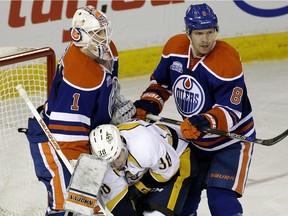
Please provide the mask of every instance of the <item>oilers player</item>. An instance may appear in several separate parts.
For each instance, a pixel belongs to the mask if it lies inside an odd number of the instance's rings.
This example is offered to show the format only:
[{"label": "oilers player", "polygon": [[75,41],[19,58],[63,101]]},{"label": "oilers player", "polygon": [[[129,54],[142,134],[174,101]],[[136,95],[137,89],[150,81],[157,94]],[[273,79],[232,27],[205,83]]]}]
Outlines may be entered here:
[{"label": "oilers player", "polygon": [[[197,162],[187,143],[181,136],[179,128],[172,128],[162,124],[150,124],[141,120],[133,120],[117,126],[109,124],[100,125],[91,131],[90,136],[91,152],[100,158],[109,161],[112,168],[108,170],[103,182],[101,192],[102,199],[113,215],[118,216],[126,215],[129,216],[136,215],[136,212],[140,215],[150,216],[179,215],[184,204],[192,178],[197,174],[198,170]],[[134,211],[130,199],[133,200],[136,211]]]},{"label": "oilers player", "polygon": [[[64,155],[70,160],[76,160],[81,153],[91,153],[88,146],[90,130],[98,125],[105,123],[110,123],[114,108],[120,104],[128,109],[133,106],[133,102],[119,101],[118,98],[124,99],[119,95],[118,72],[118,53],[116,47],[111,39],[112,30],[111,25],[105,14],[91,6],[87,6],[78,9],[75,13],[72,20],[71,34],[72,40],[58,63],[56,74],[53,80],[50,92],[50,96],[44,106],[43,115],[44,120],[55,138],[58,142]],[[44,135],[35,119],[30,119],[28,129],[28,138],[30,142],[31,153],[33,158],[37,177],[45,184],[48,194],[48,206],[46,215],[72,215],[72,213],[67,213],[63,210],[65,198],[67,195],[66,189],[68,186],[71,175],[56,154],[54,150],[50,148]]]},{"label": "oilers player", "polygon": [[199,162],[200,171],[198,187],[191,188],[190,195],[184,210],[181,215],[195,215],[200,200],[201,190],[200,186],[204,184],[207,189],[208,202],[210,211],[213,216],[223,216],[242,215],[243,209],[238,199],[243,194],[253,150],[253,144],[214,135],[205,134],[199,131],[196,127],[205,127],[238,133],[247,136],[255,137],[255,131],[252,110],[247,93],[240,57],[236,49],[225,42],[216,39],[218,28],[218,20],[216,15],[207,4],[196,4],[189,7],[184,18],[186,29],[186,34],[178,34],[169,39],[164,47],[161,60],[151,77],[150,85],[142,94],[140,100],[133,102],[137,108],[136,117],[145,119],[146,113],[151,113],[157,115],[161,112],[164,104],[172,93],[177,108],[184,121],[181,125],[181,131],[184,138],[193,141],[192,147],[195,152]]}]

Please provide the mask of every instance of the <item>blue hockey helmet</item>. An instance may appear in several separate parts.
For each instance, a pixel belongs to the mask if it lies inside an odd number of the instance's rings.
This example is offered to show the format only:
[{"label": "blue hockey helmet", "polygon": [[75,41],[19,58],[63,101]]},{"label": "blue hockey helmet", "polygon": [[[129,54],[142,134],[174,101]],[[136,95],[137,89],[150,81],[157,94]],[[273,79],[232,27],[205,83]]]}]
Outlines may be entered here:
[{"label": "blue hockey helmet", "polygon": [[203,4],[190,5],[190,6],[187,10],[184,19],[186,27],[186,30],[187,34],[190,34],[192,30],[199,30],[211,28],[215,28],[217,32],[218,30],[218,20],[216,15],[213,11],[207,4],[203,3]]}]

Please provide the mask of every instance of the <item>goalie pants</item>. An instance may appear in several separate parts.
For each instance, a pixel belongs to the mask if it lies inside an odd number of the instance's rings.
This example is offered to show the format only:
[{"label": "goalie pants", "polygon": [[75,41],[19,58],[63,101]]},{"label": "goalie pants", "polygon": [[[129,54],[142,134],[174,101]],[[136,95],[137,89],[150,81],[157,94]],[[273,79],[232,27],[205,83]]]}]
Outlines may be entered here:
[{"label": "goalie pants", "polygon": [[35,118],[30,118],[28,122],[28,133],[26,134],[29,142],[30,149],[34,164],[36,175],[39,181],[41,181],[45,184],[48,194],[48,205],[47,212],[54,210],[63,210],[66,193],[67,195],[66,189],[68,186],[70,181],[71,175],[70,173],[57,155],[53,147],[48,144],[48,139],[39,124]]}]

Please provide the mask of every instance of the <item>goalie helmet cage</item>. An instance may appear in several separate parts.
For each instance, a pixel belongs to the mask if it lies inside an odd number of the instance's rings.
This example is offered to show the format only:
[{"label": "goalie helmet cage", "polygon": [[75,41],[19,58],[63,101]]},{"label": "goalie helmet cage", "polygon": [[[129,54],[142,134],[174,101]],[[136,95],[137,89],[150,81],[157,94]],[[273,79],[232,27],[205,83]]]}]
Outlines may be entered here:
[{"label": "goalie helmet cage", "polygon": [[35,174],[34,167],[27,139],[24,133],[18,133],[18,128],[27,128],[27,119],[32,116],[31,112],[25,103],[19,96],[18,92],[15,88],[18,84],[22,84],[26,90],[34,106],[37,107],[43,104],[49,95],[49,89],[55,72],[56,64],[56,59],[54,51],[50,47],[39,48],[7,47],[2,47],[0,50],[0,78],[1,80],[0,87],[0,165],[1,174],[0,181],[0,216],[44,215],[47,207],[47,193],[44,184],[40,183]]}]

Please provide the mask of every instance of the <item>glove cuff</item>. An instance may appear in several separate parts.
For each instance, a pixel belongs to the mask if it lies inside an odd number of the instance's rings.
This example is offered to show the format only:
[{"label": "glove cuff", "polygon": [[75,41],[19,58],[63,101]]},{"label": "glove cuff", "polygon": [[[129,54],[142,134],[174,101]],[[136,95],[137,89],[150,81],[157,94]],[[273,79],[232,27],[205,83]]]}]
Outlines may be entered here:
[{"label": "glove cuff", "polygon": [[158,115],[160,113],[160,109],[158,104],[154,101],[152,101],[140,99],[141,100],[138,100],[134,102],[134,106],[137,108],[139,108],[146,111],[148,113],[150,113],[154,115]]},{"label": "glove cuff", "polygon": [[205,114],[201,114],[190,117],[189,120],[190,124],[196,127],[198,127],[203,128],[208,127],[212,129],[216,129],[217,127],[217,122],[213,115],[206,113]]},{"label": "glove cuff", "polygon": [[211,114],[205,113],[206,114],[202,114],[208,121],[211,129],[216,129],[217,127],[217,122],[215,118]]},{"label": "glove cuff", "polygon": [[145,92],[141,95],[140,99],[143,100],[149,101],[153,102],[152,101],[158,105],[159,111],[160,112],[161,112],[164,105],[164,101],[162,97],[160,97],[157,93],[153,92]]}]

